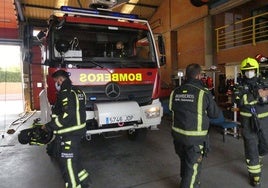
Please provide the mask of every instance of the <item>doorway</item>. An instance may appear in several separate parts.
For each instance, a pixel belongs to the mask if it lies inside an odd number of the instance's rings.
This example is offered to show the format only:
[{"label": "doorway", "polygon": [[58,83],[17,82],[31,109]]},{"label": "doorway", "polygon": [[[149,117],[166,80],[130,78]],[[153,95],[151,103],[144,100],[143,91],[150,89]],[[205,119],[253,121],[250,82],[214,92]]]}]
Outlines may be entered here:
[{"label": "doorway", "polygon": [[23,112],[24,110],[23,84],[22,83],[22,73],[21,52],[20,45],[0,44],[0,58],[1,56],[0,63],[0,106],[1,106],[0,110],[0,114],[1,116],[9,114],[18,114]]}]

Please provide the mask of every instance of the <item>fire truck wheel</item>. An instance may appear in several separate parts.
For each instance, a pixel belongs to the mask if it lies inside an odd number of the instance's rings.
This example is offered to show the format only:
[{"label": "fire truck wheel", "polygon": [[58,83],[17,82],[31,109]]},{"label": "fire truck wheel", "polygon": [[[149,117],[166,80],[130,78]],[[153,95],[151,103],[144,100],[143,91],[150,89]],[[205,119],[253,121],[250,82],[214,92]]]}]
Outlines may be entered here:
[{"label": "fire truck wheel", "polygon": [[136,129],[134,132],[130,131],[127,132],[128,139],[132,141],[141,141],[145,140],[147,135],[147,130],[149,129],[145,128],[140,128],[142,129]]}]

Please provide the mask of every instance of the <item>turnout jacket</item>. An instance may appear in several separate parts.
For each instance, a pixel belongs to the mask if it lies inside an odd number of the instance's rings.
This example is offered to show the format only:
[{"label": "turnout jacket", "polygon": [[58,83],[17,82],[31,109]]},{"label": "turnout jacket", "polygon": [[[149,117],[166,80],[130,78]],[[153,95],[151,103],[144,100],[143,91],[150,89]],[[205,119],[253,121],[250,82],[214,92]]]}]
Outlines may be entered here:
[{"label": "turnout jacket", "polygon": [[83,91],[76,87],[71,85],[71,80],[67,79],[61,84],[61,89],[57,95],[57,99],[54,107],[52,110],[52,120],[48,123],[46,125],[47,129],[51,131],[55,134],[62,135],[81,135],[85,132],[86,118],[86,114],[85,95]]},{"label": "turnout jacket", "polygon": [[263,82],[262,78],[255,77],[250,79],[245,78],[242,82],[241,84],[235,86],[234,91],[234,98],[239,108],[240,112],[240,116],[243,118],[248,118],[252,117],[252,113],[251,108],[254,107],[256,111],[257,118],[263,118],[268,117],[268,108],[267,101],[265,101],[259,96],[258,89],[262,88],[263,87],[262,82]]},{"label": "turnout jacket", "polygon": [[208,130],[209,126],[209,118],[217,118],[220,112],[220,110],[214,100],[212,95],[208,89],[204,86],[200,80],[194,79],[188,81],[181,86],[174,89],[171,94],[170,99],[169,108],[173,113],[173,117],[172,134],[174,138],[181,143],[185,145],[190,145],[203,144],[207,139]]}]

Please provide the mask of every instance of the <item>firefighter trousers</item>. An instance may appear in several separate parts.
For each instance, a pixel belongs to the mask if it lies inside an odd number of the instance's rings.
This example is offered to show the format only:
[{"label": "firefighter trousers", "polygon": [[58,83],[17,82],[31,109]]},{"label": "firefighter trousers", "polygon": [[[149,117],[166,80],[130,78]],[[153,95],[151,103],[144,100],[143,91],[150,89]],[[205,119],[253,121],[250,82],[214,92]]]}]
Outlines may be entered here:
[{"label": "firefighter trousers", "polygon": [[187,146],[180,143],[175,140],[174,141],[175,150],[180,159],[181,164],[180,173],[181,179],[180,188],[199,188],[200,186],[200,178],[201,168],[203,157],[203,145],[197,145]]},{"label": "firefighter trousers", "polygon": [[244,142],[244,146],[246,162],[249,174],[254,177],[260,177],[261,175],[261,161],[262,157],[268,153],[268,146],[267,142],[268,138],[268,127],[266,126],[268,122],[267,123],[268,119],[267,118],[259,119],[259,122],[260,126],[258,131],[255,130],[250,118],[242,118],[241,123],[243,127],[242,132]]},{"label": "firefighter trousers", "polygon": [[68,188],[80,188],[87,187],[88,183],[89,176],[88,172],[84,169],[82,169],[80,162],[80,148],[81,142],[80,144],[81,137],[79,136],[63,136],[65,137],[60,137],[59,141],[61,141],[57,144],[61,144],[56,148],[59,148],[59,159],[60,167],[65,183],[65,187]]}]

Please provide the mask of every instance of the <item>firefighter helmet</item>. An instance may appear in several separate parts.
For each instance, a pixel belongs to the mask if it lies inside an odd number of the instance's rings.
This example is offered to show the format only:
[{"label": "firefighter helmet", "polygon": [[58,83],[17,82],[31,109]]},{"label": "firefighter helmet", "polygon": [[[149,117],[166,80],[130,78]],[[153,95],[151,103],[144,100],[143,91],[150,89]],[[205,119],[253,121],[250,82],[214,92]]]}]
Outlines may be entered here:
[{"label": "firefighter helmet", "polygon": [[52,78],[57,78],[61,76],[67,78],[69,78],[70,74],[71,73],[64,71],[66,70],[59,69],[61,70],[58,70],[52,74]]},{"label": "firefighter helmet", "polygon": [[245,59],[241,62],[241,66],[240,69],[244,75],[245,71],[254,69],[255,71],[256,69],[256,73],[258,76],[259,72],[259,63],[253,58],[249,57]]}]

